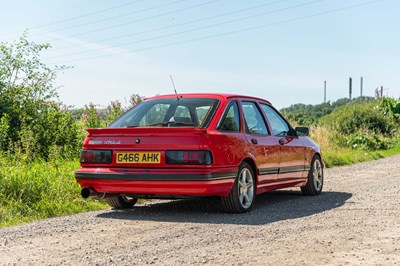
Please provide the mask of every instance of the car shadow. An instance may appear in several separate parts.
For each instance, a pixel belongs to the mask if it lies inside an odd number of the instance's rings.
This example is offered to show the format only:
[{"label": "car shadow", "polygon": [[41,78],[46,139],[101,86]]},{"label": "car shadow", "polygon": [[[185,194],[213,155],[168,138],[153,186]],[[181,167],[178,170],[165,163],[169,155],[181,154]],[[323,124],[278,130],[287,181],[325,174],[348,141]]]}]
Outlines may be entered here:
[{"label": "car shadow", "polygon": [[286,220],[299,218],[309,216],[340,207],[345,204],[347,200],[351,198],[353,194],[342,192],[323,192],[321,195],[314,197],[301,196],[301,192],[297,191],[280,190],[266,193],[257,196],[256,204],[251,212],[242,214],[234,214],[224,213],[219,198],[202,198],[179,200],[158,201],[136,206],[132,209],[128,210],[111,210],[98,215],[99,218],[145,221],[197,223],[220,224],[257,225],[261,225]]}]

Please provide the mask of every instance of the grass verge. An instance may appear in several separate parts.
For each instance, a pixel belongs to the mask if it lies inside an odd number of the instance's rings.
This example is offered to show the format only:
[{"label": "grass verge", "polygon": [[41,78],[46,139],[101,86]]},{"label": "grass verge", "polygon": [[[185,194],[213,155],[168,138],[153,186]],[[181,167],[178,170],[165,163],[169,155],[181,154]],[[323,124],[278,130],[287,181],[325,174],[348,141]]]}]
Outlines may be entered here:
[{"label": "grass verge", "polygon": [[310,130],[310,137],[319,145],[321,149],[324,162],[327,168],[331,168],[329,167],[348,165],[356,163],[379,159],[396,155],[400,153],[400,135],[394,136],[391,140],[391,144],[392,148],[386,150],[382,150],[368,151],[361,149],[355,149],[342,147],[342,146],[337,144],[337,135],[334,130],[328,128],[328,127],[317,125]]},{"label": "grass verge", "polygon": [[75,161],[67,161],[47,162],[41,161],[28,163],[20,162],[2,157],[0,160],[0,227],[8,226],[45,218],[67,215],[92,210],[97,210],[109,207],[102,202],[90,199],[85,201],[80,195],[80,187],[76,182],[74,176],[74,172],[79,166],[79,162]]},{"label": "grass verge", "polygon": [[369,161],[392,156],[400,154],[400,141],[393,148],[386,150],[370,151],[347,149],[342,149],[334,151],[327,151],[322,153],[323,157],[326,167],[331,168],[329,167],[348,165],[361,162]]}]

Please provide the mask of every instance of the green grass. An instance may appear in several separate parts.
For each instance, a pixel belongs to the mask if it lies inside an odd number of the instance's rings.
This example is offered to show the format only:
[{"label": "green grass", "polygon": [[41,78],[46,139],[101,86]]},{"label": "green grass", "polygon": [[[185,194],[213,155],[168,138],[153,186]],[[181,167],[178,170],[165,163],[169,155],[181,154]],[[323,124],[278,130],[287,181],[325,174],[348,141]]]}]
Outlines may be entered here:
[{"label": "green grass", "polygon": [[400,154],[400,141],[393,148],[386,150],[370,151],[347,149],[342,149],[338,151],[329,151],[323,152],[323,158],[325,163],[328,168],[330,167],[348,165],[356,163],[384,158]]},{"label": "green grass", "polygon": [[74,172],[79,166],[79,162],[75,161],[69,161],[47,162],[42,161],[29,163],[19,162],[15,159],[5,158],[5,156],[0,156],[0,227],[8,226],[45,218],[67,215],[92,210],[105,209],[108,205],[96,200],[84,200],[80,195],[80,187],[76,182],[74,176]]}]

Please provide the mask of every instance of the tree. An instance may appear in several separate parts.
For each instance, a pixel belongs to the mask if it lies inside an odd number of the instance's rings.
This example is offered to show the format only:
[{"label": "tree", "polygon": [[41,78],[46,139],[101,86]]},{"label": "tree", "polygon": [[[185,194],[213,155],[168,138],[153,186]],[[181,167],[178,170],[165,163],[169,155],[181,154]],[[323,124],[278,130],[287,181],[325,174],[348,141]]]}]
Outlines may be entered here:
[{"label": "tree", "polygon": [[142,102],[145,98],[145,97],[138,94],[133,94],[130,96],[129,103],[129,108],[133,107]]},{"label": "tree", "polygon": [[27,40],[27,35],[25,32],[18,40],[12,43],[0,43],[0,134],[2,138],[0,145],[1,150],[14,148],[21,149],[26,153],[33,152],[46,158],[52,145],[56,145],[60,146],[71,145],[76,137],[74,130],[65,130],[74,128],[72,116],[61,104],[58,100],[55,82],[58,73],[68,68],[65,66],[56,66],[52,69],[42,62],[40,56],[42,52],[50,48],[50,44],[37,44]]},{"label": "tree", "polygon": [[106,120],[107,124],[110,124],[120,116],[122,115],[125,110],[124,109],[122,106],[121,102],[117,100],[113,101],[111,101],[107,107],[106,112]]}]

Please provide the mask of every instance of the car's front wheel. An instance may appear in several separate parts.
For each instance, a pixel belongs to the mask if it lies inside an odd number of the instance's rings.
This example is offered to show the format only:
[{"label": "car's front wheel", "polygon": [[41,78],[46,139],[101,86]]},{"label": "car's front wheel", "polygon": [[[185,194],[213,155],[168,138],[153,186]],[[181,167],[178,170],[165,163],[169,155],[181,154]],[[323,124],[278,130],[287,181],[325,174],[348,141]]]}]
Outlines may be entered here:
[{"label": "car's front wheel", "polygon": [[136,203],[138,199],[136,198],[127,197],[126,195],[121,195],[114,197],[106,198],[107,203],[112,207],[118,209],[129,209],[133,207]]},{"label": "car's front wheel", "polygon": [[311,167],[309,171],[308,176],[307,184],[303,187],[301,187],[301,192],[302,190],[303,195],[312,196],[318,195],[321,194],[323,186],[324,177],[323,170],[323,166],[320,157],[317,155],[315,155],[311,163]]},{"label": "car's front wheel", "polygon": [[235,213],[243,213],[249,211],[253,206],[255,199],[255,178],[253,170],[248,163],[244,162],[239,167],[238,174],[236,178],[232,189],[229,195],[225,197],[222,197],[222,204],[226,212]]}]

